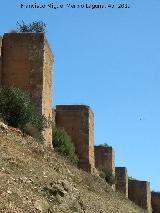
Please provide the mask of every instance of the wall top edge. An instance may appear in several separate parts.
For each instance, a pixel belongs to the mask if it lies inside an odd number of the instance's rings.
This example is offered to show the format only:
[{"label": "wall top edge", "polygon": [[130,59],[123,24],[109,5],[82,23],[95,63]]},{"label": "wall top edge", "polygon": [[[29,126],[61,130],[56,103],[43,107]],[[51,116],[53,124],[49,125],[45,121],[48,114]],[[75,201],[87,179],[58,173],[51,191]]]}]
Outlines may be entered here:
[{"label": "wall top edge", "polygon": [[137,180],[133,180],[129,179],[129,182],[140,183],[146,184],[150,184],[150,182],[148,181]]},{"label": "wall top edge", "polygon": [[93,147],[96,149],[100,149],[109,150],[113,150],[113,147],[110,146],[106,147],[102,145],[97,145]]},{"label": "wall top edge", "polygon": [[74,109],[72,108],[76,109],[83,108],[91,110],[91,108],[87,105],[80,105],[76,104],[78,105],[56,105],[56,109]]}]

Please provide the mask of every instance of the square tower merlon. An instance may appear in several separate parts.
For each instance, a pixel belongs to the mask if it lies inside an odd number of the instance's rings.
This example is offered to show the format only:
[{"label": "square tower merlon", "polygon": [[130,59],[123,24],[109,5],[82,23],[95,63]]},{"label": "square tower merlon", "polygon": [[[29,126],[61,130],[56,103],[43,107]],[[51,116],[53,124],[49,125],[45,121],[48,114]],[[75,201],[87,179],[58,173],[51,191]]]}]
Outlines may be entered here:
[{"label": "square tower merlon", "polygon": [[146,181],[133,180],[129,179],[128,182],[128,198],[136,204],[142,208],[148,211],[149,213],[152,212],[151,203],[151,196],[150,187],[150,183]]},{"label": "square tower merlon", "polygon": [[114,176],[115,174],[115,156],[114,149],[111,147],[100,146],[102,145],[98,146],[94,146],[95,158],[95,164],[97,169],[101,169],[103,168],[110,171]]},{"label": "square tower merlon", "polygon": [[93,173],[95,168],[94,155],[94,117],[93,113],[89,107],[85,105],[57,105],[56,108],[56,126],[63,128],[68,134],[70,136],[73,143],[75,147],[76,152],[79,158],[79,166],[84,170]]},{"label": "square tower merlon", "polygon": [[[31,97],[40,114],[44,114],[48,119],[52,119],[52,68],[53,58],[52,53],[49,47],[46,39],[44,33],[7,33],[3,35],[2,46],[2,69],[1,84],[5,86],[19,88],[28,93]],[[52,146],[52,132],[51,128],[47,128],[43,133],[45,141],[47,146]]]},{"label": "square tower merlon", "polygon": [[123,193],[125,197],[128,198],[128,177],[127,168],[125,167],[116,167],[115,170],[116,187],[116,190],[122,193],[122,195]]},{"label": "square tower merlon", "polygon": [[156,213],[160,212],[160,192],[151,192],[151,199],[152,209],[152,213]]}]

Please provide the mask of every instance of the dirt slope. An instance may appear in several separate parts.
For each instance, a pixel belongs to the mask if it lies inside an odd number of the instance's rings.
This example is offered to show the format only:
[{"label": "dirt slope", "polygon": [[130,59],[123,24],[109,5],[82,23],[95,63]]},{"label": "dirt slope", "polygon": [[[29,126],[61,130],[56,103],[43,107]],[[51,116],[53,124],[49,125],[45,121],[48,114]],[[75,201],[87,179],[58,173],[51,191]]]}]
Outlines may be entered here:
[{"label": "dirt slope", "polygon": [[11,213],[32,213],[36,212],[70,213],[74,212],[81,213],[119,213],[117,212],[126,213],[138,213],[145,212],[119,194],[112,191],[112,189],[101,179],[97,177],[94,177],[78,169],[62,157],[53,151],[49,150],[38,144],[30,137],[24,137],[12,130],[7,131],[0,129],[0,212]]}]

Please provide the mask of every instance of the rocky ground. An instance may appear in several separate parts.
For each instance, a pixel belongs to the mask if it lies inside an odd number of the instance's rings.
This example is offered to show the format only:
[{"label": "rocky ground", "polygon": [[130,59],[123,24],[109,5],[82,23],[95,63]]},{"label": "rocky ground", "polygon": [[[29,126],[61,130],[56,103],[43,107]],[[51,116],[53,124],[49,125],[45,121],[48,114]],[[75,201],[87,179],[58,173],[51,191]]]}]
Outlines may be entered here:
[{"label": "rocky ground", "polygon": [[101,178],[89,175],[89,174],[78,169],[68,161],[54,151],[52,151],[37,143],[29,136],[24,137],[14,129],[7,129],[0,127],[0,212],[9,213],[34,213],[38,212],[49,213],[107,213],[138,213],[145,212],[121,195],[121,194],[113,192],[110,186],[105,183]]}]

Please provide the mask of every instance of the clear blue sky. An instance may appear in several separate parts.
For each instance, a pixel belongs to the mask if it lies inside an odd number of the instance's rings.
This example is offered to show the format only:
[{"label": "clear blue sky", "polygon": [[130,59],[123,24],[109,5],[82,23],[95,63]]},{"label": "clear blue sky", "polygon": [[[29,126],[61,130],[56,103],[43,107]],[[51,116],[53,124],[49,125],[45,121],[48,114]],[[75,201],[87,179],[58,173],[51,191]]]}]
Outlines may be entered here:
[{"label": "clear blue sky", "polygon": [[[114,147],[116,155],[116,166],[127,166],[129,175],[141,180],[147,180],[151,182],[151,188],[156,191],[160,191],[160,1],[158,0],[130,0],[126,1],[132,7],[128,9],[71,9],[21,9],[19,3],[32,3],[36,2],[45,4],[56,1],[45,0],[41,1],[17,0],[1,0],[0,5],[0,35],[17,27],[15,22],[23,20],[26,22],[30,22],[34,20],[43,20],[47,25],[47,36],[55,57],[53,86],[54,90],[53,102],[54,106],[57,104],[87,104],[93,109],[95,116],[95,144],[103,143],[105,142]],[[98,0],[88,1],[73,0],[67,1],[57,0],[56,4],[77,3],[97,3],[95,4],[117,2],[124,3],[124,1],[102,1]]]}]

